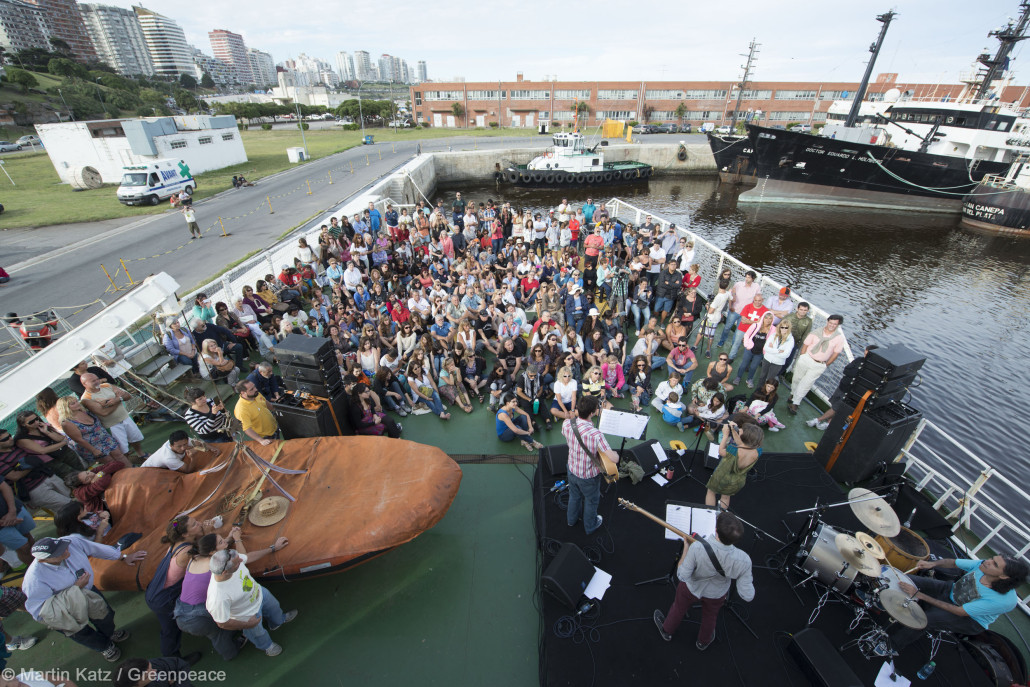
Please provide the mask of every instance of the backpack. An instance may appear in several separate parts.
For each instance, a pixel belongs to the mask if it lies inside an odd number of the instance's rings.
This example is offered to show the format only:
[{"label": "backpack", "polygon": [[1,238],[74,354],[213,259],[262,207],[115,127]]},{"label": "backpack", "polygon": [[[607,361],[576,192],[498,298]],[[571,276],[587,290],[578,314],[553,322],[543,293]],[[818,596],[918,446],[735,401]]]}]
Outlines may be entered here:
[{"label": "backpack", "polygon": [[[189,547],[190,543],[182,543],[167,553],[158,564],[153,577],[146,587],[145,598],[147,606],[155,611],[164,609],[175,603],[181,594],[182,580],[168,587],[164,586],[171,560],[183,547]],[[139,576],[142,566],[137,566],[137,587],[142,590],[139,580]]]}]

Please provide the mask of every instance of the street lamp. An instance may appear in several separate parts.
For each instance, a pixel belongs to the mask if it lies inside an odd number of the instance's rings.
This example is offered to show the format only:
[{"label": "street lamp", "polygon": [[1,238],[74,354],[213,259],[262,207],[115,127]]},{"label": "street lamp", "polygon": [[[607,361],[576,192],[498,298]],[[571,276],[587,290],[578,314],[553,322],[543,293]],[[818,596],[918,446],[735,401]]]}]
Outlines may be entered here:
[{"label": "street lamp", "polygon": [[360,82],[357,92],[359,104],[359,117],[361,126],[362,138],[363,142],[365,137],[365,132],[361,101],[361,97],[360,93],[361,87],[365,84],[362,82]]}]

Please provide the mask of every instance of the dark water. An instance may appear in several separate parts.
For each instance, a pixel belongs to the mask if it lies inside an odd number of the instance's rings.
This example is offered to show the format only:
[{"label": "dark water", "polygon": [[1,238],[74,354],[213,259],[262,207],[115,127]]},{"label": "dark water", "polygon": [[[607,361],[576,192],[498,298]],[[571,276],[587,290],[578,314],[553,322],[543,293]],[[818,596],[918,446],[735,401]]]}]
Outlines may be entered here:
[{"label": "dark water", "polygon": [[[1030,477],[1030,444],[1022,416],[1030,407],[1030,366],[1025,346],[1030,335],[1030,240],[987,236],[958,228],[956,218],[930,215],[774,206],[737,205],[737,192],[709,177],[654,180],[644,187],[594,189],[594,201],[614,196],[685,227],[782,284],[787,283],[821,308],[845,315],[844,328],[853,351],[860,355],[866,343],[902,343],[926,357],[920,388],[914,389],[908,403],[1013,480],[1024,484]],[[460,187],[464,197],[478,202],[494,198],[538,209],[556,206],[564,194],[574,205],[587,199],[584,191],[503,190],[491,185]],[[712,287],[715,265],[699,249],[704,294]],[[452,198],[455,188],[438,188],[437,195]],[[961,453],[951,450],[948,459],[961,460]]]}]

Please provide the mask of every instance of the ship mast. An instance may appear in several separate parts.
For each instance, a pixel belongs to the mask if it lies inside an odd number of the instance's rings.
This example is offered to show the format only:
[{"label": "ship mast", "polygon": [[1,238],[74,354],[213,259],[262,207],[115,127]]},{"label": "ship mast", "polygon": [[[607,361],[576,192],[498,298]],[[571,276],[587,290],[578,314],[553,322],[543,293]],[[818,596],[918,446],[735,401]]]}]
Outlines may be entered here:
[{"label": "ship mast", "polygon": [[1009,55],[1016,43],[1027,38],[1024,34],[1030,22],[1030,0],[1023,0],[1020,5],[1021,9],[1021,14],[1015,24],[1010,20],[1006,25],[989,33],[989,37],[996,37],[1000,43],[999,47],[993,58],[985,54],[979,56],[977,61],[984,65],[988,69],[983,76],[976,95],[976,99],[983,99],[987,97],[991,84],[1000,77],[1007,68],[1009,60]]},{"label": "ship mast", "polygon": [[883,25],[877,39],[870,47],[868,51],[872,54],[862,80],[845,123],[845,127],[853,127],[858,117],[859,113],[878,54],[883,44],[886,33],[892,20],[897,14],[893,10],[876,17]]},{"label": "ship mast", "polygon": [[731,120],[731,124],[730,128],[731,134],[735,132],[738,115],[743,98],[745,90],[748,86],[755,59],[757,57],[759,45],[754,38],[749,45],[749,51],[746,64],[743,66],[744,72],[742,79],[738,87],[738,95]]}]

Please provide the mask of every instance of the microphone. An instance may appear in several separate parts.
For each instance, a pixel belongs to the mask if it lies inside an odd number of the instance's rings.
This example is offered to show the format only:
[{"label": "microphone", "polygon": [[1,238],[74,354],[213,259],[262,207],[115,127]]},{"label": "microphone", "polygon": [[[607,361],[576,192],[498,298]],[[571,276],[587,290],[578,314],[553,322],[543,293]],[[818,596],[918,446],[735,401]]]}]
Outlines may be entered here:
[{"label": "microphone", "polygon": [[902,524],[906,529],[910,528],[915,515],[917,510],[914,506],[907,520]]}]

